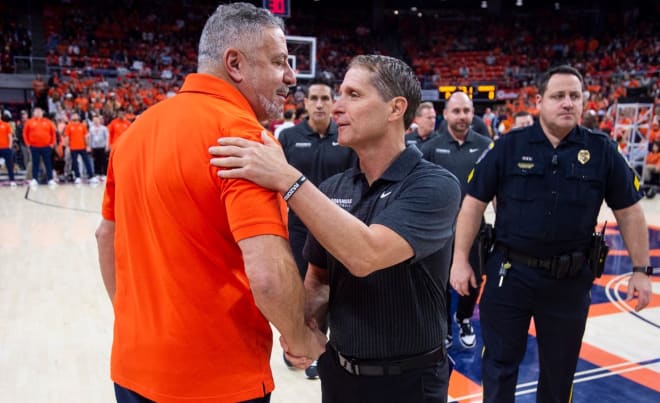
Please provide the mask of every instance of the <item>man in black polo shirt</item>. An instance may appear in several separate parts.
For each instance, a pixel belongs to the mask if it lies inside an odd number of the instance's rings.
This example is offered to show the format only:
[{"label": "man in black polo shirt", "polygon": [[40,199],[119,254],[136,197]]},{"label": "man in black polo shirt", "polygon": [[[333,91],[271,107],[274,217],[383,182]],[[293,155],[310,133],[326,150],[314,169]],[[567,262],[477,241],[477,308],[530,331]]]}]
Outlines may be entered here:
[{"label": "man in black polo shirt", "polygon": [[[443,111],[443,115],[446,125],[439,135],[425,143],[422,149],[424,158],[445,168],[455,175],[461,183],[462,194],[464,194],[469,172],[474,166],[478,158],[491,146],[492,142],[489,137],[483,136],[472,129],[470,124],[474,116],[474,108],[471,99],[463,92],[455,92],[448,100]],[[468,295],[459,296],[455,319],[459,327],[459,341],[464,348],[474,348],[476,344],[476,337],[471,320],[478,296],[482,277],[480,273],[472,273],[470,280],[470,290]],[[451,302],[450,286],[447,286],[447,309],[448,331],[445,343],[447,347],[452,346],[451,318],[450,314]],[[478,242],[474,242],[470,254],[470,261],[473,268],[480,268]]]},{"label": "man in black polo shirt", "polygon": [[[359,158],[359,166],[329,178],[318,189],[285,161],[277,145],[267,136],[263,137],[265,145],[237,138],[220,138],[221,147],[212,147],[211,153],[232,158],[212,158],[213,165],[232,169],[219,170],[218,175],[224,178],[243,177],[280,192],[311,232],[304,250],[310,265],[305,279],[307,317],[320,322],[329,317],[330,339],[318,366],[324,403],[447,402],[448,366],[443,340],[446,335],[445,294],[455,215],[460,201],[460,184],[448,171],[423,159],[417,147],[404,147],[403,134],[412,120],[421,96],[420,86],[411,69],[400,60],[385,56],[363,55],[353,58],[332,111],[339,130],[338,142],[354,149]],[[301,357],[289,357],[295,363],[307,361]]]},{"label": "man in black polo shirt", "polygon": [[432,103],[430,102],[422,102],[417,109],[415,114],[414,123],[418,126],[415,130],[405,135],[405,142],[406,146],[413,144],[417,146],[421,150],[422,146],[429,140],[433,138],[438,134],[435,132],[436,116],[436,112]]},{"label": "man in black polo shirt", "polygon": [[[355,164],[355,153],[349,148],[340,146],[337,140],[337,126],[331,118],[331,110],[334,102],[333,89],[328,83],[320,79],[315,79],[308,85],[304,100],[309,116],[296,126],[282,130],[279,139],[288,162],[314,183],[320,184],[324,180],[333,175],[344,171]],[[307,229],[291,208],[288,217],[289,240],[295,261],[303,280],[307,270],[307,262],[302,253],[308,233]],[[307,378],[317,378],[316,362],[305,370]],[[289,362],[285,360],[286,366],[291,366]]]}]

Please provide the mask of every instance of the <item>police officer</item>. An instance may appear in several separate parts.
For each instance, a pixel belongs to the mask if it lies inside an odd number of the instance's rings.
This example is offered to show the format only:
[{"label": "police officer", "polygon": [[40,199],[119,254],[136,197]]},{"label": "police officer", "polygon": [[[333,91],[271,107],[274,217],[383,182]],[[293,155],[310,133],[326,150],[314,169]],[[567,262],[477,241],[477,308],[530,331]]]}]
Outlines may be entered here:
[{"label": "police officer", "polygon": [[413,121],[417,127],[415,130],[405,135],[405,142],[406,146],[413,144],[417,146],[420,150],[426,142],[433,138],[438,134],[435,131],[436,117],[437,115],[433,105],[431,102],[422,102],[416,110],[415,117]]},{"label": "police officer", "polygon": [[445,336],[445,291],[455,219],[460,200],[460,184],[448,171],[423,159],[418,148],[404,145],[403,134],[412,120],[421,95],[420,85],[411,69],[398,59],[377,55],[361,55],[352,60],[340,89],[340,95],[333,108],[333,116],[339,128],[339,142],[356,150],[360,165],[330,178],[317,189],[295,169],[283,163],[280,152],[270,139],[264,138],[265,145],[241,139],[220,138],[221,150],[213,154],[231,156],[212,163],[229,168],[218,171],[221,177],[243,177],[280,192],[309,228],[310,234],[305,250],[310,262],[306,278],[306,313],[321,322],[329,311],[330,341],[318,361],[324,403],[356,403],[447,402],[448,362],[442,341]]},{"label": "police officer", "polygon": [[[471,129],[471,123],[474,116],[474,109],[472,101],[464,92],[455,92],[449,98],[443,111],[444,120],[447,124],[444,130],[423,145],[422,150],[425,159],[446,168],[461,182],[462,194],[467,183],[468,175],[477,160],[490,146],[492,142],[489,137],[484,136]],[[455,319],[459,327],[459,341],[464,348],[474,348],[476,344],[476,336],[470,319],[472,316],[478,295],[482,276],[479,274],[471,276],[471,285],[468,295],[459,296]],[[448,331],[445,343],[447,347],[451,346],[453,339],[451,329],[451,297],[449,284],[447,290],[447,309]],[[470,253],[470,262],[473,268],[480,268],[478,242],[475,242]]]},{"label": "police officer", "polygon": [[540,361],[537,402],[567,402],[571,400],[573,380],[590,302],[590,291],[594,275],[589,266],[590,243],[603,199],[612,208],[634,267],[628,286],[628,298],[639,297],[635,308],[638,312],[650,302],[651,286],[648,275],[649,247],[647,227],[640,203],[639,182],[611,139],[577,125],[582,112],[583,81],[579,72],[568,65],[550,68],[541,78],[537,100],[539,119],[534,125],[514,131],[498,140],[469,176],[467,193],[458,218],[451,279],[452,285],[460,294],[467,294],[471,271],[468,255],[487,203],[496,196],[497,208],[495,229],[496,247],[487,264],[487,280],[480,305],[482,332],[485,346],[482,368],[484,402],[513,403],[519,365],[524,356],[530,319],[534,317]]},{"label": "police officer", "polygon": [[[334,101],[333,90],[330,84],[320,78],[316,78],[310,82],[307,88],[304,100],[305,106],[309,117],[293,127],[284,129],[280,132],[279,139],[288,162],[315,184],[319,184],[328,177],[344,171],[355,164],[356,156],[350,148],[340,146],[337,140],[337,125],[331,118],[331,111]],[[288,218],[289,240],[294,258],[301,276],[304,280],[307,269],[307,262],[302,253],[308,231],[302,222],[293,211],[289,209]],[[308,378],[317,378],[316,362],[314,363],[305,371]],[[290,367],[290,363],[285,359],[286,365]]]}]

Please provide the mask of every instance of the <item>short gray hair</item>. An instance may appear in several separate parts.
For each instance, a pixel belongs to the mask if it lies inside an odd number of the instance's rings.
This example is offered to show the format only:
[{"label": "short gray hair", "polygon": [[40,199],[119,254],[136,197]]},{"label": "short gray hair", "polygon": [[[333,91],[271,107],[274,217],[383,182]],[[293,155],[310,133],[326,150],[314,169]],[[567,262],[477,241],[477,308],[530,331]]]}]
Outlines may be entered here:
[{"label": "short gray hair", "polygon": [[364,68],[373,73],[371,82],[377,90],[383,100],[388,101],[398,96],[405,97],[408,103],[407,108],[404,114],[404,127],[408,128],[413,121],[417,107],[421,101],[421,86],[413,71],[407,64],[400,60],[392,57],[379,55],[359,55],[352,59],[348,68],[359,67]]},{"label": "short gray hair", "polygon": [[227,48],[240,46],[249,41],[254,41],[261,33],[264,27],[278,27],[284,31],[284,23],[282,19],[273,15],[267,10],[248,3],[233,3],[220,5],[207,21],[204,27],[199,41],[198,58],[198,70],[209,67],[217,68],[223,54]]}]

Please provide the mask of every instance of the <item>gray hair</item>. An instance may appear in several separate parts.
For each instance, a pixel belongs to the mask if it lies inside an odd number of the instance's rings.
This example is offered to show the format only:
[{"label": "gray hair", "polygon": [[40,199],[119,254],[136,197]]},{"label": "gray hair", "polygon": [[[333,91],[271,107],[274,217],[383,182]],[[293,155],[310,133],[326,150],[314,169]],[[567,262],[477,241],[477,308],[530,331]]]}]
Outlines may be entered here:
[{"label": "gray hair", "polygon": [[267,10],[248,3],[232,3],[220,5],[207,21],[201,35],[198,52],[198,71],[207,68],[217,68],[225,50],[230,47],[237,47],[245,44],[250,41],[255,41],[265,27],[278,27],[284,31],[284,23],[282,19],[273,15]]},{"label": "gray hair", "polygon": [[379,55],[359,55],[352,59],[348,68],[359,67],[364,68],[373,73],[371,82],[377,90],[383,100],[388,101],[398,96],[405,97],[408,103],[407,108],[404,114],[404,127],[409,127],[414,118],[416,109],[421,101],[421,86],[413,71],[407,64],[400,60],[392,57]]}]

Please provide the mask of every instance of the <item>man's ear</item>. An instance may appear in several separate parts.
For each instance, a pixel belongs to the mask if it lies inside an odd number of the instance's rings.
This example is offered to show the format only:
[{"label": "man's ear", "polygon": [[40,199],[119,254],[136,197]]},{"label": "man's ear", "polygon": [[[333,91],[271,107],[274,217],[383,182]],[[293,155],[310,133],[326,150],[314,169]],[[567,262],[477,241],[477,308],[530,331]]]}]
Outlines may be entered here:
[{"label": "man's ear", "polygon": [[406,98],[401,96],[393,98],[390,102],[391,108],[391,112],[390,116],[388,120],[393,121],[397,120],[402,118],[406,111],[408,104]]},{"label": "man's ear", "polygon": [[228,48],[223,55],[223,62],[228,75],[234,82],[239,83],[244,80],[243,73],[241,70],[244,65],[245,61],[240,51],[234,48]]}]

